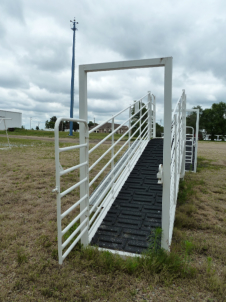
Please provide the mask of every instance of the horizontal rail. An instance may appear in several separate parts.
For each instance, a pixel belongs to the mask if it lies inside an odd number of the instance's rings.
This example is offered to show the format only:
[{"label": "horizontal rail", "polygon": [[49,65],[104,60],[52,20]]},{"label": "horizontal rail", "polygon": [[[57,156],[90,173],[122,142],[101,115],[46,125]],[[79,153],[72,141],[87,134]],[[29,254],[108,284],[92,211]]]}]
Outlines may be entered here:
[{"label": "horizontal rail", "polygon": [[88,217],[84,219],[84,220],[75,230],[62,245],[62,248],[65,248],[67,245],[79,231],[84,225],[88,220]]},{"label": "horizontal rail", "polygon": [[85,213],[87,210],[87,208],[84,208],[82,212],[73,219],[63,231],[62,229],[62,236],[76,223],[83,214],[85,214]]},{"label": "horizontal rail", "polygon": [[[140,131],[140,127],[134,132],[133,136],[130,137],[130,139],[128,139],[125,143],[117,152],[107,163],[99,172],[92,180],[89,184],[90,187],[103,172],[107,167],[120,152],[124,147],[131,139],[135,134],[139,129]],[[147,119],[141,124],[141,128],[142,127],[144,123],[145,123],[148,118],[147,116]],[[142,131],[141,133],[149,126],[147,125]],[[139,121],[138,119],[137,123]]]},{"label": "horizontal rail", "polygon": [[88,227],[87,225],[80,234],[70,246],[67,250],[62,256],[63,261],[78,242],[84,233],[87,231]]},{"label": "horizontal rail", "polygon": [[73,238],[75,235],[76,237],[76,235],[84,225],[86,222],[87,224],[88,218],[88,217],[84,219],[84,220],[75,230],[69,237],[62,245],[63,250]]},{"label": "horizontal rail", "polygon": [[80,148],[85,147],[88,145],[86,144],[80,144],[82,145],[77,145],[61,148],[59,148],[59,152],[67,151],[76,149]]},{"label": "horizontal rail", "polygon": [[86,181],[87,181],[87,177],[85,178],[81,181],[74,185],[69,188],[61,193],[60,192],[60,197],[62,197],[69,193],[76,188]]},{"label": "horizontal rail", "polygon": [[[119,173],[116,173],[116,175],[114,175],[112,179],[107,187],[107,188],[112,184],[121,172],[122,170],[126,165],[130,159],[134,154],[140,146],[141,145],[136,145],[134,149],[131,153],[127,160],[124,163],[119,170]],[[100,203],[101,199],[99,199],[99,202],[95,203],[93,207],[90,210],[90,215],[93,211],[98,205]],[[141,133],[134,142],[134,145],[138,140],[139,138],[140,140],[141,135],[144,130],[146,130],[147,126],[145,129],[143,129]],[[114,171],[111,171],[108,176],[110,177],[113,172]],[[144,137],[147,133],[148,131],[148,129],[144,135]],[[91,222],[93,218],[93,216],[90,222],[91,225]],[[119,149],[118,153],[120,151]],[[138,128],[137,131],[139,130]],[[123,145],[122,148],[124,147]],[[106,188],[104,191],[105,192]],[[128,143],[127,141],[126,143]]]},{"label": "horizontal rail", "polygon": [[[109,138],[113,136],[112,135],[118,131],[122,126],[135,116],[144,108],[145,108],[146,105],[144,105],[138,112],[133,115],[117,128],[108,135],[102,140],[97,144],[90,150],[89,149],[89,154],[91,153],[105,141]],[[142,116],[147,113],[146,111]]]},{"label": "horizontal rail", "polygon": [[60,171],[60,176],[61,176],[70,172],[74,171],[74,170],[79,168],[83,166],[88,164],[89,163],[85,162],[84,163],[74,166],[63,171]]},{"label": "horizontal rail", "polygon": [[122,110],[118,113],[114,115],[106,121],[103,123],[97,126],[89,131],[89,134],[100,128],[102,126],[113,119],[114,118],[121,114],[125,111],[133,106],[138,102],[139,102],[149,94],[147,94],[132,104],[130,105],[126,108]]},{"label": "horizontal rail", "polygon": [[180,96],[175,106],[175,108],[172,114],[172,118],[174,116],[177,110],[177,108],[182,98],[182,96]]},{"label": "horizontal rail", "polygon": [[62,219],[67,215],[74,209],[83,201],[89,196],[87,194],[84,196],[78,201],[67,210],[62,214],[61,215],[61,219]]},{"label": "horizontal rail", "polygon": [[[115,143],[103,154],[102,155],[89,169],[89,173],[98,163],[99,162],[105,157],[103,156],[105,156],[117,145],[120,140],[130,132],[133,127],[134,129],[134,127],[142,118],[149,110],[148,109],[146,113],[141,116],[141,118],[136,121],[130,128],[130,129],[127,130]],[[141,126],[148,120],[148,116],[144,122],[143,122]],[[128,139],[127,142],[131,140],[131,139],[134,135]],[[135,134],[137,132],[136,130]]]},{"label": "horizontal rail", "polygon": [[[97,207],[97,209],[90,221],[90,225],[91,225],[97,216],[101,209],[101,206],[98,207],[98,206],[101,202],[102,199],[106,194],[111,186],[121,173],[122,171],[128,163],[131,158],[140,147],[140,145],[137,145],[131,153],[130,157],[123,163],[121,167],[118,171],[112,178],[108,185],[101,194],[97,203],[96,202],[90,210],[90,215]],[[110,178],[113,172],[112,170],[109,175]],[[147,135],[148,131],[149,130],[147,130],[144,135],[144,136]],[[92,226],[90,230],[91,231],[93,226]],[[137,139],[141,137],[139,135],[139,137]]]},{"label": "horizontal rail", "polygon": [[86,124],[84,125],[87,125],[87,122],[85,120],[76,118],[70,118],[60,117],[62,118],[57,118],[57,120],[55,124],[55,129],[59,127],[60,123],[63,121],[79,122]]}]

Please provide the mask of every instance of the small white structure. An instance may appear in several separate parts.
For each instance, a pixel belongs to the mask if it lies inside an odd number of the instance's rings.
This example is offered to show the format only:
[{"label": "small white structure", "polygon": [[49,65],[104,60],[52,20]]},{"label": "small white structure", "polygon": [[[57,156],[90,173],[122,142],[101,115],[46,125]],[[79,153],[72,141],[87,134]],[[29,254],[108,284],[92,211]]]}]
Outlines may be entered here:
[{"label": "small white structure", "polygon": [[[6,119],[5,122],[7,128],[21,128],[22,124],[22,113],[18,112],[8,111],[4,110],[0,110],[0,118],[2,118]],[[0,126],[0,130],[5,130],[5,126],[4,123],[1,123]]]},{"label": "small white structure", "polygon": [[3,121],[6,133],[7,140],[8,144],[8,147],[4,148],[0,148],[0,150],[10,149],[11,148],[8,135],[6,126],[6,122],[7,120],[11,120],[12,119],[0,117],[0,125]]}]

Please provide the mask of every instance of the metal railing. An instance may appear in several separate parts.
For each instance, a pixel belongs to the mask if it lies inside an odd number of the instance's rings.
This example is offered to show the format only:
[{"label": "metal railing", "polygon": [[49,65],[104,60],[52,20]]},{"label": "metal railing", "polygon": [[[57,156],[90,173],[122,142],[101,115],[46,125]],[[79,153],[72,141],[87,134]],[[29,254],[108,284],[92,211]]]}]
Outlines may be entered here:
[{"label": "metal railing", "polygon": [[172,115],[171,134],[171,169],[170,192],[170,211],[169,216],[170,214],[169,225],[169,246],[171,243],[175,216],[176,204],[179,188],[179,184],[180,178],[183,178],[185,173],[185,153],[186,131],[186,95],[184,89],[183,92],[177,103]]},{"label": "metal railing", "polygon": [[191,129],[191,132],[193,133],[186,133],[186,151],[185,164],[192,164],[193,162],[193,158],[194,156],[193,151],[195,143],[194,136],[194,128],[189,126],[186,126],[186,129]]},{"label": "metal railing", "polygon": [[[89,196],[89,192],[87,189],[84,195],[80,189],[80,199],[75,203],[68,209],[62,213],[61,210],[61,199],[67,194],[71,192],[78,187],[84,186],[88,187],[89,180],[88,173],[82,178],[80,174],[80,181],[67,189],[61,192],[61,176],[62,176],[75,170],[85,168],[88,172],[88,150],[89,146],[88,137],[87,135],[85,139],[87,141],[83,144],[77,145],[61,148],[59,146],[59,126],[61,122],[68,121],[82,123],[84,124],[86,130],[86,134],[88,134],[88,126],[86,121],[78,119],[70,118],[58,118],[55,124],[55,154],[56,176],[56,188],[52,191],[57,193],[57,218],[58,240],[58,252],[59,262],[61,265],[63,261],[85,233],[88,231],[89,213],[89,208],[88,204]],[[80,149],[85,155],[85,161],[81,162],[81,159],[79,164],[64,170],[60,163],[60,153],[63,152],[75,150],[76,149]],[[80,207],[80,212],[62,231],[62,219],[66,217],[69,213],[78,207]],[[68,238],[62,243],[62,237],[80,220],[80,224]],[[77,234],[77,237],[70,245],[64,253],[62,252],[65,248],[72,240]]]},{"label": "metal railing", "polygon": [[[156,137],[156,130],[155,125],[156,117],[155,113],[156,109],[155,97],[150,92],[126,108],[99,125],[88,131],[87,121],[81,119],[65,118],[58,118],[55,127],[55,152],[56,174],[56,187],[53,191],[57,193],[57,216],[58,238],[58,249],[59,261],[60,265],[80,239],[83,245],[89,244],[93,237],[130,173],[150,139]],[[59,127],[60,123],[65,121],[78,122],[80,129],[80,144],[61,148],[59,146]],[[80,155],[78,164],[67,169],[63,169],[60,163],[60,153],[62,152],[75,150],[80,149]],[[61,176],[76,170],[80,168],[80,181],[65,190],[61,192]],[[108,122],[111,126],[110,133],[105,136],[101,141],[96,144],[89,150],[89,135],[101,129],[108,129],[103,127]],[[80,199],[61,214],[62,208],[61,199],[77,188],[80,188]],[[66,227],[62,229],[62,219],[77,208],[81,209]],[[108,139],[112,140],[110,146],[105,145],[103,154],[101,155],[90,165],[92,156]],[[121,124],[115,125],[116,119],[120,121],[124,118],[124,120]],[[63,243],[64,235],[71,231]],[[115,137],[118,132],[121,136]],[[92,175],[92,180],[89,176]],[[69,245],[65,252],[64,250]]]}]

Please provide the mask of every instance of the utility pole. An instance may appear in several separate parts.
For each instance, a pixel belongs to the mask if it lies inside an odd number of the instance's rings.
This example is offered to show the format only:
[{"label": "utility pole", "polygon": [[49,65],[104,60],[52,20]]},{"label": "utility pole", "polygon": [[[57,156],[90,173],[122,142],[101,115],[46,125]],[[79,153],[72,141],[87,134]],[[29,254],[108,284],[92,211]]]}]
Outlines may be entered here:
[{"label": "utility pole", "polygon": [[[76,22],[75,17],[73,21],[70,20],[71,23],[72,21],[72,25],[71,29],[73,30],[73,40],[72,57],[72,67],[71,84],[71,95],[70,112],[70,118],[73,118],[74,99],[74,78],[75,60],[75,31],[77,30],[76,25],[79,22]],[[73,122],[70,122],[70,130],[69,135],[72,136],[73,134]]]},{"label": "utility pole", "polygon": [[31,129],[31,123],[32,117],[30,117],[30,131]]}]

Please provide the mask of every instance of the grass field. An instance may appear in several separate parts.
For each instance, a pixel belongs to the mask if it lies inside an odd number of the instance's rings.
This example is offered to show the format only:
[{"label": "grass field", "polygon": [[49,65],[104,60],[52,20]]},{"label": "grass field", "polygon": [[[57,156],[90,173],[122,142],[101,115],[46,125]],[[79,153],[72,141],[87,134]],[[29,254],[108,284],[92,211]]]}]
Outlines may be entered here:
[{"label": "grass field", "polygon": [[[14,135],[23,136],[30,136],[45,137],[54,138],[54,131],[35,130],[31,130],[16,128],[15,131],[9,132],[8,130],[8,135],[10,136]],[[59,137],[62,138],[78,139],[79,137],[79,133],[74,131],[73,136],[69,136],[69,132],[65,132],[61,131],[59,133]],[[91,133],[90,135],[90,139],[93,140],[100,140],[107,136],[110,133]],[[116,140],[122,135],[118,134],[114,134],[115,141]],[[6,132],[4,131],[0,131],[0,135],[4,135],[5,137]],[[128,136],[126,136],[121,139],[124,140],[128,139]],[[111,136],[110,138],[107,140],[111,140]]]},{"label": "grass field", "polygon": [[[64,262],[62,266],[58,266],[57,255],[56,198],[52,190],[55,186],[54,143],[50,142],[15,138],[9,138],[13,146],[11,150],[0,150],[0,188],[1,192],[0,203],[1,208],[0,219],[0,301],[159,301],[226,301],[226,147],[226,143],[199,142],[198,159],[198,173],[186,173],[185,179],[180,185],[171,255],[151,253],[151,261],[125,260],[115,257],[110,254],[77,247]],[[69,152],[61,159],[64,167],[71,166],[78,158],[78,154]],[[78,179],[78,174],[74,173],[63,179],[63,186],[67,187]],[[75,192],[65,199],[65,207],[73,203],[79,192]],[[107,145],[103,145],[92,157],[92,162],[106,150]],[[0,137],[0,144],[5,143],[5,138]]]}]

